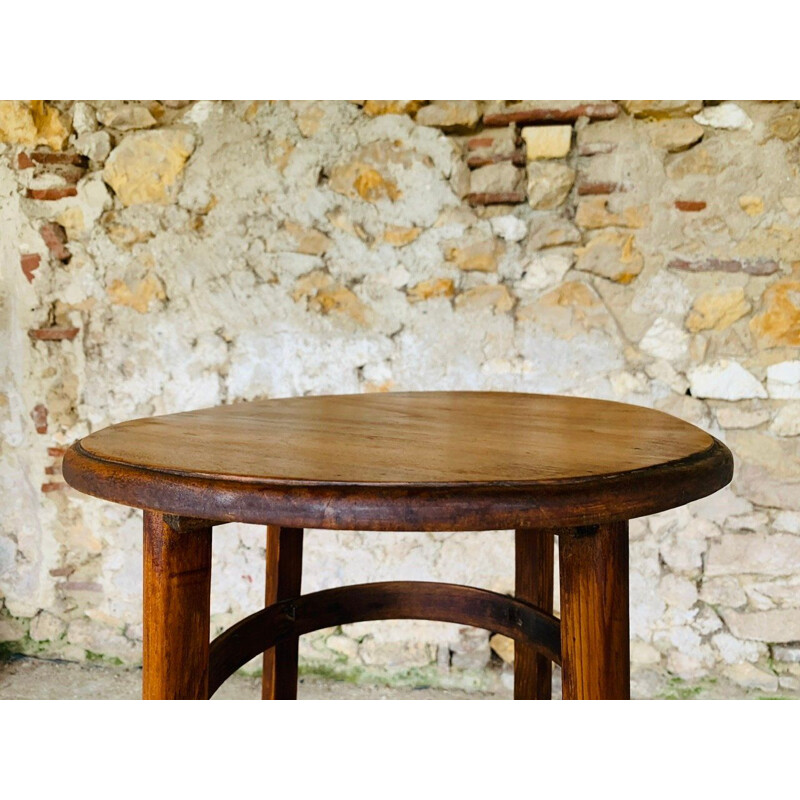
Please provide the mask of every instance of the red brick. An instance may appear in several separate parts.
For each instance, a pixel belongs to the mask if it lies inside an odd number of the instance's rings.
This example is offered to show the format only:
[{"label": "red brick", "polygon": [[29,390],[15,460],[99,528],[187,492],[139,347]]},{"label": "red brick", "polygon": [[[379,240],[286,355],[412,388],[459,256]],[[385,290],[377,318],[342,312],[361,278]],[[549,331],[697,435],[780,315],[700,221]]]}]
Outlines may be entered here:
[{"label": "red brick", "polygon": [[522,192],[508,192],[506,193],[473,193],[466,196],[467,201],[472,205],[514,204],[525,203],[526,195]]},{"label": "red brick", "polygon": [[620,109],[616,103],[609,102],[557,107],[543,107],[521,108],[515,111],[513,106],[505,111],[484,115],[484,124],[490,127],[506,125],[512,123],[523,125],[541,122],[572,122],[583,116],[596,120],[603,120],[614,119],[619,115]]},{"label": "red brick", "polygon": [[578,193],[580,196],[604,194],[609,194],[620,191],[627,191],[623,185],[613,182],[585,182],[578,185]]},{"label": "red brick", "polygon": [[59,491],[67,488],[67,484],[62,482],[49,482],[41,484],[41,491],[44,493],[50,493],[55,491]]},{"label": "red brick", "polygon": [[37,434],[46,434],[48,429],[48,424],[47,420],[48,414],[48,409],[42,404],[37,404],[32,410],[30,415],[34,423]]},{"label": "red brick", "polygon": [[45,467],[44,471],[46,475],[56,475],[61,474],[61,470],[57,467],[52,465]]},{"label": "red brick", "polygon": [[89,161],[86,156],[76,153],[35,152],[30,154],[30,158],[34,162],[45,165],[57,164],[58,165],[72,165],[86,169],[89,165]]},{"label": "red brick", "polygon": [[67,577],[75,571],[74,567],[64,567],[56,568],[49,570],[49,574],[54,577]]},{"label": "red brick", "polygon": [[684,212],[698,212],[704,210],[707,205],[705,201],[695,201],[677,200],[674,204],[677,209]]},{"label": "red brick", "polygon": [[34,163],[30,156],[23,152],[18,153],[18,169],[26,169],[34,167]]},{"label": "red brick", "polygon": [[74,186],[63,186],[61,187],[53,187],[45,189],[27,189],[26,196],[31,199],[46,201],[53,201],[69,197],[73,197],[77,195],[77,188]]},{"label": "red brick", "polygon": [[467,159],[467,165],[471,168],[476,168],[505,161],[512,161],[515,166],[525,166],[526,162],[526,157],[524,151],[519,150],[510,155],[491,155],[487,156],[475,155],[470,155]]},{"label": "red brick", "polygon": [[66,452],[66,448],[58,447],[47,447],[47,455],[56,458],[62,458]]},{"label": "red brick", "polygon": [[40,234],[46,245],[51,253],[55,258],[63,263],[68,263],[72,255],[66,246],[67,238],[65,230],[62,226],[54,222],[46,222],[40,228]]},{"label": "red brick", "polygon": [[32,339],[44,341],[50,341],[73,340],[76,336],[80,329],[76,327],[69,328],[65,327],[51,327],[49,328],[42,328],[29,330],[29,335]]},{"label": "red brick", "polygon": [[81,591],[102,592],[102,588],[101,584],[94,582],[79,581],[73,582],[68,581],[57,584],[57,588],[67,591]]},{"label": "red brick", "polygon": [[40,254],[23,254],[20,258],[20,262],[22,271],[29,283],[33,282],[34,277],[33,272],[39,267],[41,260]]}]

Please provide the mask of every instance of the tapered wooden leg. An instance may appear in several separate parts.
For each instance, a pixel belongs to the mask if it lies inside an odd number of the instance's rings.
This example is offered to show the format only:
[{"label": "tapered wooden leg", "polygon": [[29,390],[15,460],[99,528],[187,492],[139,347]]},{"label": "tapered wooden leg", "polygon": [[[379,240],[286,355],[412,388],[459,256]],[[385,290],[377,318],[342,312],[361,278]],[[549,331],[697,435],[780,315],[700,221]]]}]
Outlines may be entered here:
[{"label": "tapered wooden leg", "polygon": [[[269,606],[281,600],[297,597],[301,590],[302,568],[303,529],[268,526],[267,533],[265,606]],[[294,637],[283,641],[263,653],[262,698],[268,700],[295,700],[297,695],[298,655],[298,638]]]},{"label": "tapered wooden leg", "polygon": [[628,582],[628,522],[618,522],[595,526],[587,526],[559,532],[559,551],[561,614],[562,681],[564,699],[630,699],[629,601]]},{"label": "tapered wooden leg", "polygon": [[143,695],[143,699],[207,699],[210,626],[211,525],[181,518],[166,518],[162,514],[145,511],[144,516]]},{"label": "tapered wooden leg", "polygon": [[[554,534],[552,529],[518,529],[515,533],[515,598],[531,603],[541,610],[552,613],[553,608],[554,574]],[[552,664],[548,658],[539,654],[528,644],[517,642],[515,646],[514,667],[514,700],[552,699]]]}]

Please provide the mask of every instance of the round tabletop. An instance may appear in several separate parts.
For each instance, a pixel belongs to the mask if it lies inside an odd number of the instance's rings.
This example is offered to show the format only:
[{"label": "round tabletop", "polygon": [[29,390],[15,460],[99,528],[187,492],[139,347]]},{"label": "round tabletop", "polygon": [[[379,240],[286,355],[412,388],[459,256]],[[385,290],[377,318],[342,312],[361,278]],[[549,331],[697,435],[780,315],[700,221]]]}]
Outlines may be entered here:
[{"label": "round tabletop", "polygon": [[499,392],[420,392],[309,397],[267,400],[129,421],[98,431],[72,445],[64,460],[64,477],[70,485],[83,492],[128,505],[171,514],[214,520],[267,523],[292,527],[374,530],[475,530],[586,525],[631,518],[671,508],[712,493],[728,483],[733,475],[730,450],[712,436],[687,422],[648,408],[586,398]]}]

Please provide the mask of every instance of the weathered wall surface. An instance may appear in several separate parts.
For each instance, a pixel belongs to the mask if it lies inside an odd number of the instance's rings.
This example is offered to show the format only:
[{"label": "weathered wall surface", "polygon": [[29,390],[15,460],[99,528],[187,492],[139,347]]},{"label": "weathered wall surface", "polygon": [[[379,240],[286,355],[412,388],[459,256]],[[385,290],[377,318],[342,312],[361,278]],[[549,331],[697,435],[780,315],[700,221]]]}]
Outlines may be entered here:
[{"label": "weathered wall surface", "polygon": [[[260,398],[310,394],[459,388],[569,393],[650,405],[691,421],[726,441],[738,459],[733,486],[704,502],[632,524],[631,562],[633,660],[636,675],[692,680],[721,676],[767,692],[795,692],[800,686],[800,115],[795,103],[611,101],[428,104],[413,101],[232,103],[200,102],[0,104],[0,375],[0,486],[0,636],[7,648],[79,660],[100,657],[134,664],[140,657],[140,519],[137,512],[78,495],[63,484],[59,465],[64,446],[91,431],[124,419]],[[507,643],[457,626],[402,622],[355,625],[303,639],[305,664],[338,673],[476,686],[509,677]],[[404,535],[311,532],[303,588],[391,578],[450,580],[511,592],[513,576],[511,533]],[[216,534],[213,613],[218,630],[261,606],[263,594],[264,531],[229,525]]]}]

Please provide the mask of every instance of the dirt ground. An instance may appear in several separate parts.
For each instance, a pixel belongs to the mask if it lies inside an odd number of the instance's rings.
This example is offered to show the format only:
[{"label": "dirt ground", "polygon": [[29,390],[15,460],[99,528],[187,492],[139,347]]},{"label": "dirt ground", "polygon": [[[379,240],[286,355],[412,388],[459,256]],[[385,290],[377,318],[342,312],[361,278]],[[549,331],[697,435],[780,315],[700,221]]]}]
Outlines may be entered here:
[{"label": "dirt ground", "polygon": [[[0,661],[0,700],[17,699],[137,699],[141,696],[141,670],[21,657],[15,657],[9,661]],[[298,695],[301,700],[505,700],[512,698],[512,691],[506,688],[493,693],[466,692],[450,689],[427,688],[415,689],[360,685],[316,677],[300,677]],[[726,681],[713,679],[690,685],[678,679],[665,680],[664,676],[653,672],[642,672],[633,677],[630,694],[636,699],[797,699],[795,694],[783,692],[776,695],[759,690],[746,690]],[[214,699],[243,700],[260,698],[260,678],[235,673],[215,694]],[[560,674],[556,668],[553,686],[555,699],[560,696]]]},{"label": "dirt ground", "polygon": [[[90,665],[25,658],[17,658],[7,662],[0,662],[0,700],[15,699],[138,699],[141,694],[141,671],[96,665]],[[349,683],[301,676],[298,694],[300,700],[366,700],[433,699],[461,700],[478,699],[505,699],[500,695],[477,694],[451,690],[417,689],[402,689],[368,686],[357,686]],[[260,698],[260,679],[236,674],[231,677],[215,695],[213,699],[242,700]],[[508,691],[506,700],[512,695]]]}]

